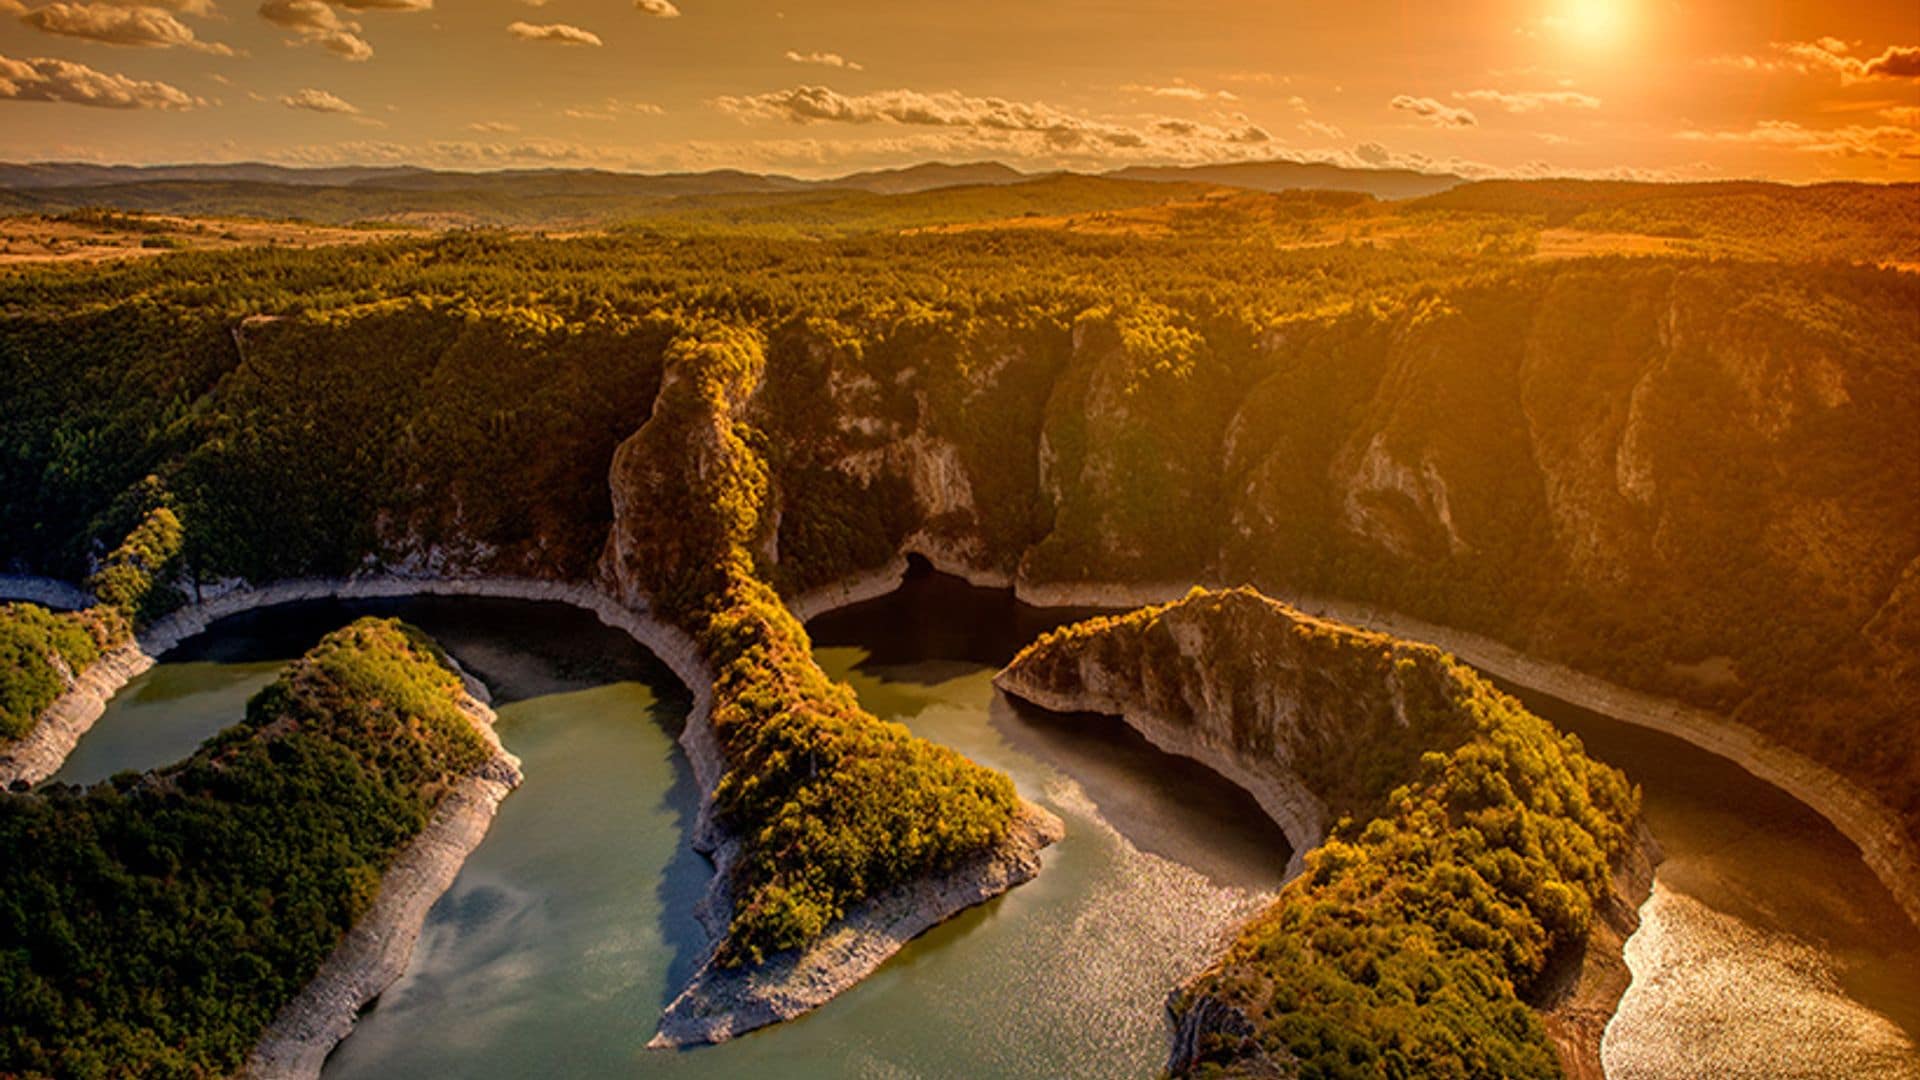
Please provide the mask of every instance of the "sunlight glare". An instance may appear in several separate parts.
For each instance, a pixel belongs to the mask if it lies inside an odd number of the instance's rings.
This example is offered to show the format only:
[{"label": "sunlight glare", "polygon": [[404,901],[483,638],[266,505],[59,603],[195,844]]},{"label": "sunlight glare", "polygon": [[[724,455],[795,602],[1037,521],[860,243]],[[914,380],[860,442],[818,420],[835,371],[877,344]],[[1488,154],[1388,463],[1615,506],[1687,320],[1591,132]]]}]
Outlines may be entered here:
[{"label": "sunlight glare", "polygon": [[1624,37],[1630,22],[1630,0],[1561,0],[1555,21],[1567,37],[1576,43],[1592,47],[1602,47],[1614,44]]}]

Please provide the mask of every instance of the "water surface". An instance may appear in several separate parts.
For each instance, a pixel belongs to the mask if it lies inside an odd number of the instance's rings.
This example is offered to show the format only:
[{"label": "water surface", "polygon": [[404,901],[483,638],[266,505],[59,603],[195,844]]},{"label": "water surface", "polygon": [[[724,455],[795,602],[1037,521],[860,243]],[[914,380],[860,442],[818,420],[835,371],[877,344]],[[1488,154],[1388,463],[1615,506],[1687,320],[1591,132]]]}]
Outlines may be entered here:
[{"label": "water surface", "polygon": [[1667,856],[1656,872],[1655,891],[1625,952],[1635,978],[1603,1042],[1603,1063],[1616,1080],[1709,1076],[1719,1078],[1920,1078],[1920,936],[1849,840],[1810,808],[1733,764],[1671,736],[1621,723],[1544,696],[1520,693],[1532,710],[1580,736],[1591,753],[1622,768],[1643,789],[1645,817]]},{"label": "water surface", "polygon": [[[632,640],[563,605],[457,598],[287,605],[225,620],[122,691],[58,777],[83,782],[168,762],[241,715],[245,698],[327,631],[361,613],[397,614],[424,627],[494,691],[502,741],[524,760],[527,777],[431,916],[408,970],[328,1062],[331,1077],[590,1075],[968,1077],[1154,1076],[1166,1058],[1165,994],[1278,888],[1288,849],[1251,799],[1199,766],[1164,756],[1114,720],[1055,716],[1015,706],[991,690],[990,674],[1035,634],[1067,618],[940,576],[917,575],[897,594],[811,623],[821,665],[852,684],[866,707],[1011,775],[1023,794],[1062,815],[1069,829],[1038,879],[924,934],[867,980],[814,1014],[716,1047],[669,1053],[643,1049],[660,1011],[697,963],[702,940],[692,915],[710,868],[685,842],[698,799],[675,738],[688,708],[684,689]],[[1605,1060],[1613,1077],[1919,1076],[1920,941],[1849,844],[1808,809],[1730,764],[1675,740],[1531,694],[1523,697],[1643,785],[1648,818],[1668,855],[1628,956],[1637,979],[1606,1039]]]}]

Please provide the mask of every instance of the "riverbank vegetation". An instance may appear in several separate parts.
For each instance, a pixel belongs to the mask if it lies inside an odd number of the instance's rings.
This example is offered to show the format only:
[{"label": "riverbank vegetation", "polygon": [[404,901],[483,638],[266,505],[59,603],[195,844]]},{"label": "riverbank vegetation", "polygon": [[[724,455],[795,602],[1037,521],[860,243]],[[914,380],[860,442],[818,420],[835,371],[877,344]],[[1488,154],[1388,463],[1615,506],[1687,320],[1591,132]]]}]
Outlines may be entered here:
[{"label": "riverbank vegetation", "polygon": [[144,775],[124,773],[90,788],[53,785],[0,799],[0,988],[0,1072],[10,1076],[188,1076],[233,1074],[273,1015],[302,988],[372,902],[388,864],[425,825],[443,794],[488,759],[491,750],[461,708],[462,688],[429,638],[395,620],[363,619],[328,636],[249,703],[245,720],[219,734],[182,762]]},{"label": "riverbank vegetation", "polygon": [[1536,1011],[1550,964],[1582,948],[1638,829],[1638,796],[1619,772],[1585,756],[1578,740],[1560,733],[1436,649],[1310,619],[1248,590],[1192,594],[1183,601],[1054,630],[1016,656],[1003,677],[1071,698],[1084,691],[1084,671],[1098,671],[1102,692],[1164,723],[1228,732],[1233,756],[1248,770],[1285,769],[1323,800],[1338,824],[1275,903],[1241,930],[1223,958],[1181,989],[1174,1002],[1187,1055],[1173,1064],[1180,1075],[1295,1075],[1315,1077],[1558,1077],[1562,1067]]},{"label": "riverbank vegetation", "polygon": [[[133,630],[173,610],[185,599],[176,586],[184,533],[177,517],[164,505],[152,505],[86,583],[100,603],[82,611],[55,613],[33,603],[15,603],[0,607],[0,742],[26,736],[42,713],[107,650],[131,640]],[[135,494],[151,496],[152,483],[137,486]]]}]

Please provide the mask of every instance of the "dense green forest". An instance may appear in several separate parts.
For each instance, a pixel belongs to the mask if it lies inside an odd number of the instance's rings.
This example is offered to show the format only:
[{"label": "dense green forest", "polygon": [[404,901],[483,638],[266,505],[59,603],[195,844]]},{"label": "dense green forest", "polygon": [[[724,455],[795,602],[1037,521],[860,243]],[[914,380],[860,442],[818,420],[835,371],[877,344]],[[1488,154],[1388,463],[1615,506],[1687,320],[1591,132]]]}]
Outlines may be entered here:
[{"label": "dense green forest", "polygon": [[82,674],[107,649],[126,639],[127,625],[111,609],[95,608],[84,612],[56,613],[33,603],[0,604],[0,745],[29,733],[39,716],[67,689],[69,679]]},{"label": "dense green forest", "polygon": [[[1340,821],[1273,905],[1241,930],[1223,958],[1181,989],[1172,1009],[1198,1032],[1190,1056],[1173,1064],[1180,1075],[1296,1075],[1304,1077],[1558,1077],[1562,1066],[1535,1011],[1551,961],[1583,946],[1637,829],[1638,797],[1618,771],[1586,757],[1577,738],[1565,736],[1435,648],[1319,623],[1247,590],[1192,594],[1181,602],[1061,628],[1032,643],[1008,667],[1011,675],[1072,696],[1088,663],[1106,672],[1102,690],[1171,724],[1228,724],[1235,752],[1245,762],[1272,755],[1319,797]],[[1210,1021],[1227,1009],[1246,1024]],[[1275,699],[1291,702],[1269,721]]]},{"label": "dense green forest", "polygon": [[[26,735],[43,712],[107,650],[129,640],[132,630],[175,608],[185,598],[176,586],[183,532],[176,516],[164,505],[152,505],[86,583],[100,603],[79,612],[52,612],[38,605],[23,603],[0,606],[0,744]],[[135,497],[154,499],[153,483],[137,486]]]},{"label": "dense green forest", "polygon": [[[78,580],[98,568],[161,494],[180,525],[183,581],[359,572],[498,572],[594,581],[616,531],[615,452],[675,396],[662,392],[688,341],[752,341],[752,378],[727,394],[728,479],[616,548],[618,557],[684,567],[685,576],[640,581],[700,635],[719,612],[754,613],[748,646],[707,642],[722,668],[739,651],[768,653],[745,684],[827,696],[782,660],[796,641],[765,586],[786,595],[882,563],[907,545],[1032,584],[1087,579],[1227,581],[1383,603],[1633,685],[1720,709],[1862,782],[1920,830],[1920,755],[1902,726],[1920,700],[1911,660],[1920,642],[1920,349],[1920,276],[1872,265],[1912,246],[1918,194],[1908,186],[1658,188],[1555,183],[1475,186],[1389,208],[1355,196],[1246,195],[950,233],[873,232],[824,240],[717,232],[695,240],[636,229],[569,240],[484,232],[322,250],[189,253],[92,268],[16,268],[0,282],[0,450],[0,562]],[[1703,254],[1537,261],[1533,237],[1594,216],[1651,221],[1697,203]],[[1808,261],[1740,216],[1756,204],[1822,228],[1831,262]],[[794,830],[812,829],[827,811],[778,786],[736,824],[795,805]],[[864,868],[816,897],[827,912],[871,882]],[[663,447],[652,484],[685,466]],[[971,790],[943,765],[929,783]]]},{"label": "dense green forest", "polygon": [[57,784],[0,799],[0,1001],[0,1073],[21,1077],[195,1076],[232,1074],[278,1010],[301,989],[375,897],[387,863],[423,828],[444,792],[486,760],[490,751],[460,706],[461,686],[430,639],[395,620],[363,619],[328,636],[249,703],[245,720],[221,733],[185,761],[145,775],[125,773],[87,789]]}]

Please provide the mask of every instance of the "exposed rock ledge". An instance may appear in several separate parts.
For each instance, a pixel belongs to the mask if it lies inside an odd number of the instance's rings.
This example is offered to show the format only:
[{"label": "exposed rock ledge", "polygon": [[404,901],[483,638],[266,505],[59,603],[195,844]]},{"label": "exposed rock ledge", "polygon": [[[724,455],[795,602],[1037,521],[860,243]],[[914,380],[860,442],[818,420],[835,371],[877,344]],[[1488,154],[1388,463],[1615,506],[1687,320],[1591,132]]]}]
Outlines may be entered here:
[{"label": "exposed rock ledge", "polygon": [[1089,687],[1079,694],[1061,693],[1018,670],[1010,667],[994,675],[994,686],[1005,693],[1056,713],[1092,713],[1118,717],[1162,752],[1197,761],[1253,796],[1270,819],[1282,830],[1294,852],[1284,873],[1289,880],[1301,871],[1305,854],[1325,841],[1330,823],[1325,803],[1292,772],[1283,758],[1255,764],[1247,761],[1224,744],[1211,738],[1200,728],[1175,723],[1116,694]]},{"label": "exposed rock ledge", "polygon": [[153,659],[132,642],[109,649],[72,681],[68,688],[39,716],[31,730],[18,740],[0,743],[0,788],[37,784],[57,771],[83,736],[103,714],[108,700],[126,683],[152,666]]},{"label": "exposed rock ledge", "polygon": [[[1775,785],[1821,814],[1861,850],[1862,856],[1916,926],[1920,926],[1920,846],[1906,835],[1897,818],[1873,797],[1829,769],[1721,715],[1669,699],[1624,688],[1566,666],[1532,657],[1492,638],[1431,623],[1372,605],[1295,593],[1275,592],[1268,594],[1303,611],[1352,625],[1438,646],[1468,664],[1506,680],[1618,720],[1670,734],[1735,763],[1762,780]],[[1023,601],[1038,606],[1131,608],[1180,599],[1197,583],[1037,583],[1021,580],[1015,594]]]},{"label": "exposed rock ledge", "polygon": [[482,841],[501,802],[522,780],[520,761],[502,747],[493,728],[493,712],[469,692],[461,704],[493,751],[486,762],[443,797],[426,826],[384,872],[378,896],[302,991],[283,1008],[258,1041],[240,1074],[250,1080],[276,1080],[318,1077],[328,1055],[351,1031],[361,1011],[404,973],[431,907],[450,886],[469,855]]}]

